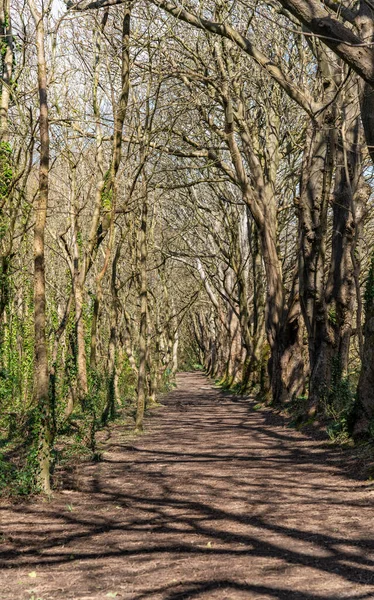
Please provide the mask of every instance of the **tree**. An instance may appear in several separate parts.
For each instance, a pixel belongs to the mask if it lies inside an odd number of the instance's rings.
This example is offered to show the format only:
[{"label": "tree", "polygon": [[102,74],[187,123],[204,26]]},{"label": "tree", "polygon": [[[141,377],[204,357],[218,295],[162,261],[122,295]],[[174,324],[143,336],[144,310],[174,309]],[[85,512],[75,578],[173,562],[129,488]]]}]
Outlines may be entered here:
[{"label": "tree", "polygon": [[36,30],[37,66],[40,113],[39,112],[39,126],[40,146],[38,194],[35,209],[34,244],[34,316],[35,338],[35,355],[34,378],[35,399],[39,424],[38,455],[38,475],[39,485],[45,493],[50,493],[51,489],[50,481],[51,451],[54,434],[54,408],[51,403],[49,393],[48,355],[46,333],[46,292],[45,269],[45,232],[49,193],[49,169],[50,165],[49,118],[47,96],[47,71],[46,62],[44,20],[45,16],[44,9],[40,13],[33,0],[29,0],[29,6]]}]

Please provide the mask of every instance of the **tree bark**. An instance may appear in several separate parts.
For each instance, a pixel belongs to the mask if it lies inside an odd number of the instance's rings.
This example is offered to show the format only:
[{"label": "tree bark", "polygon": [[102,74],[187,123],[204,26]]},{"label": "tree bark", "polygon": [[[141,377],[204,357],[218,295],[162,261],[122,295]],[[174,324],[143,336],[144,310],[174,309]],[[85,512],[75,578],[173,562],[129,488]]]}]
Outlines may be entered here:
[{"label": "tree bark", "polygon": [[115,415],[116,399],[116,351],[118,340],[118,327],[119,305],[117,282],[117,267],[120,256],[122,245],[122,239],[117,246],[112,265],[111,286],[110,328],[110,335],[108,347],[107,374],[108,379],[107,390],[107,396],[106,405],[102,417],[102,422],[106,424],[109,419],[113,419]]},{"label": "tree bark", "polygon": [[47,76],[45,50],[44,15],[38,12],[33,0],[28,0],[29,5],[36,29],[38,81],[40,112],[39,122],[40,140],[39,189],[35,207],[36,211],[34,231],[34,321],[35,343],[34,378],[34,393],[40,422],[38,452],[38,485],[48,495],[51,491],[50,475],[51,457],[51,451],[54,435],[54,416],[49,394],[48,360],[46,331],[46,293],[45,270],[45,232],[49,191],[49,124],[47,94]]},{"label": "tree bark", "polygon": [[2,67],[1,90],[0,117],[0,142],[9,142],[9,124],[8,119],[9,105],[11,94],[11,88],[13,68],[13,38],[10,13],[10,0],[2,0],[0,7],[0,29],[1,43]]},{"label": "tree bark", "polygon": [[370,193],[370,188],[365,182],[363,176],[363,159],[362,155],[363,141],[362,128],[358,103],[360,82],[356,80],[356,85],[351,84],[338,105],[342,116],[342,124],[337,135],[335,183],[333,201],[333,225],[331,263],[326,295],[327,306],[334,338],[333,351],[333,360],[340,376],[346,376],[348,369],[350,342],[352,333],[356,286],[356,282],[359,278],[359,262],[356,258],[357,246],[362,233],[363,221],[367,211],[367,203]]},{"label": "tree bark", "polygon": [[357,391],[357,402],[353,432],[354,437],[359,438],[372,435],[374,426],[374,327],[374,259],[372,259],[371,265],[366,286],[365,299],[365,317],[364,334],[365,338],[361,368]]},{"label": "tree bark", "polygon": [[310,121],[307,131],[300,184],[299,227],[300,242],[299,261],[299,273],[301,306],[308,336],[309,364],[310,368],[309,389],[309,411],[311,415],[315,413],[320,399],[325,395],[330,383],[333,340],[333,332],[329,321],[326,300],[326,282],[325,271],[327,224],[328,207],[333,187],[333,175],[336,158],[336,143],[335,128],[337,121],[337,111],[336,90],[340,82],[337,67],[330,67],[333,63],[327,50],[318,46],[315,51],[318,64],[317,86],[327,107]]},{"label": "tree bark", "polygon": [[148,326],[147,319],[148,305],[147,258],[147,220],[148,206],[147,191],[145,188],[142,206],[140,234],[139,237],[139,246],[140,270],[139,275],[140,291],[139,295],[140,301],[140,316],[139,339],[139,363],[138,374],[137,397],[137,403],[136,422],[135,427],[137,431],[143,431],[143,424],[146,400],[147,380],[147,334]]}]

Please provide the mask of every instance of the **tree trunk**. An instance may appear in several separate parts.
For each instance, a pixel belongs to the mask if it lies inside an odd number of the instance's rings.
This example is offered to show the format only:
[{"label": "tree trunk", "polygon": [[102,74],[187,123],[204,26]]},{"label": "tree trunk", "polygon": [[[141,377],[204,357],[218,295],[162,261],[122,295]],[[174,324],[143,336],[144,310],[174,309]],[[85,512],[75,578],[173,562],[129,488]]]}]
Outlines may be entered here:
[{"label": "tree trunk", "polygon": [[359,109],[357,101],[359,94],[359,81],[355,86],[351,83],[341,102],[341,111],[343,115],[342,125],[338,135],[337,152],[333,210],[332,252],[329,278],[326,295],[327,305],[334,337],[332,359],[336,370],[340,377],[346,375],[348,371],[349,351],[352,332],[356,286],[356,281],[359,277],[359,263],[356,259],[357,245],[361,236],[364,216],[367,210],[366,206],[370,193],[370,187],[365,183],[362,173],[362,154],[363,140]]},{"label": "tree trunk", "polygon": [[147,321],[148,301],[147,297],[148,293],[147,272],[147,190],[145,188],[142,208],[140,233],[139,238],[140,270],[139,274],[140,284],[140,317],[139,340],[139,363],[138,374],[137,397],[136,430],[142,432],[146,399],[147,381],[147,332],[148,326]]},{"label": "tree trunk", "polygon": [[357,402],[353,435],[358,438],[367,435],[373,436],[374,422],[374,324],[374,258],[372,258],[371,265],[366,286],[365,297],[365,306],[364,345],[361,369],[357,392]]},{"label": "tree trunk", "polygon": [[[374,162],[374,83],[369,83],[361,80],[362,92],[360,96],[361,100],[361,117],[368,149],[372,162]],[[360,33],[361,38],[372,50],[372,45],[374,38],[374,13],[372,5],[363,0],[359,4],[359,12],[355,20],[355,23]],[[373,66],[373,57],[371,60]]]},{"label": "tree trunk", "polygon": [[304,388],[304,363],[302,353],[302,339],[300,325],[300,315],[299,304],[292,292],[287,304],[284,296],[283,283],[283,276],[275,242],[267,229],[259,234],[262,241],[262,253],[267,283],[267,287],[265,311],[265,328],[270,349],[269,370],[269,377],[273,403],[279,405],[300,394]]},{"label": "tree trunk", "polygon": [[277,402],[281,403],[304,394],[306,377],[305,368],[305,362],[303,352],[303,332],[301,312],[296,281],[294,281],[294,285],[291,291],[287,309],[283,317],[276,342],[273,348],[270,359],[270,375],[272,387],[272,392],[273,402]]},{"label": "tree trunk", "polygon": [[11,88],[13,68],[13,39],[10,12],[10,0],[2,0],[0,6],[0,27],[1,45],[2,67],[1,90],[0,115],[0,142],[9,142],[8,114],[11,94]]},{"label": "tree trunk", "polygon": [[178,355],[179,337],[179,333],[177,328],[174,333],[173,340],[172,353],[172,357],[171,374],[174,379],[176,375],[178,370]]},{"label": "tree trunk", "polygon": [[[0,168],[5,169],[10,159],[10,148],[8,144],[9,138],[9,128],[8,117],[12,74],[13,70],[13,39],[10,12],[10,0],[2,0],[0,7],[0,32],[2,48],[2,66],[0,116],[0,141],[2,145],[0,149]],[[11,201],[8,197],[7,190],[2,189],[2,195],[0,207],[0,245],[2,252],[0,259],[0,369],[2,364],[2,352],[4,340],[4,313],[8,304],[10,291],[9,282],[9,273],[11,260],[12,242],[6,245],[4,240],[6,227],[3,209],[6,201]],[[7,182],[1,174],[1,187],[4,188],[4,184],[8,187]]]},{"label": "tree trunk", "polygon": [[100,304],[97,295],[95,295],[94,300],[92,319],[91,324],[90,347],[90,367],[92,371],[95,371],[97,367],[97,333],[99,317],[99,312]]},{"label": "tree trunk", "polygon": [[[300,235],[299,270],[301,307],[308,334],[309,362],[310,366],[309,395],[309,409],[312,414],[317,410],[319,400],[325,393],[331,377],[332,332],[329,323],[325,295],[325,275],[327,212],[331,190],[334,160],[334,141],[335,107],[331,106],[310,125],[307,137],[302,170],[299,219]],[[331,77],[329,81],[331,87]],[[326,99],[330,97],[326,94]]]},{"label": "tree trunk", "polygon": [[123,312],[125,324],[120,336],[121,344],[125,349],[128,360],[131,368],[137,379],[138,377],[138,369],[137,367],[133,349],[132,337],[132,333],[130,327],[130,316],[126,313],[126,309]]},{"label": "tree trunk", "polygon": [[78,224],[78,212],[76,186],[76,166],[74,163],[71,167],[71,223],[73,242],[72,276],[75,305],[75,322],[77,345],[77,396],[78,400],[84,409],[88,393],[87,356],[86,358],[85,335],[85,327],[83,310],[84,308],[84,285],[86,277],[80,256],[80,252],[78,240],[79,235]]},{"label": "tree trunk", "polygon": [[48,359],[46,333],[46,294],[45,271],[45,231],[48,203],[49,177],[49,125],[47,95],[47,76],[44,40],[45,36],[44,31],[43,14],[39,14],[33,0],[29,0],[29,5],[36,28],[36,36],[40,114],[39,120],[40,142],[39,190],[36,202],[36,210],[34,232],[34,321],[35,343],[34,378],[34,391],[40,423],[39,432],[38,457],[38,484],[45,493],[49,494],[51,490],[50,478],[51,452],[54,435],[54,413],[49,394]]},{"label": "tree trunk", "polygon": [[107,375],[108,379],[107,390],[107,399],[105,408],[102,417],[102,422],[106,423],[109,419],[113,419],[115,415],[116,397],[116,391],[115,387],[116,377],[116,351],[118,336],[118,305],[119,307],[118,293],[116,279],[117,281],[117,266],[120,256],[122,245],[122,239],[117,246],[112,266],[111,287],[110,329],[110,335],[108,347]]},{"label": "tree trunk", "polygon": [[250,229],[250,244],[252,260],[253,294],[253,322],[251,330],[252,349],[247,368],[247,374],[244,378],[244,384],[247,385],[247,376],[250,389],[259,386],[258,392],[260,397],[267,398],[270,392],[270,385],[267,366],[268,360],[267,352],[263,350],[268,346],[266,336],[264,315],[265,313],[265,301],[266,293],[265,286],[264,272],[259,243],[259,238],[257,229],[252,222]]}]

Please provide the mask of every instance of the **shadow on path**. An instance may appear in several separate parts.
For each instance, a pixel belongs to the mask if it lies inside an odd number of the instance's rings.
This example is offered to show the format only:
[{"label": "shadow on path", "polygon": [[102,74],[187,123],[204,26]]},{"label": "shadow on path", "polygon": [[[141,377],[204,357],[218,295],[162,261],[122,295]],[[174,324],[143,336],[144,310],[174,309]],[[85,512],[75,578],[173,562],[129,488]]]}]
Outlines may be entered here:
[{"label": "shadow on path", "polygon": [[163,407],[148,419],[148,432],[130,445],[123,437],[119,428],[114,429],[102,463],[82,466],[78,477],[66,481],[66,488],[50,503],[23,504],[3,508],[0,553],[3,566],[0,598],[5,600],[29,598],[51,599],[93,599],[115,597],[135,600],[234,599],[335,600],[339,598],[374,599],[374,579],[373,492],[370,486],[344,474],[344,453],[320,440],[313,440],[299,432],[287,429],[281,419],[265,411],[248,411],[248,402],[219,392],[200,374],[179,375],[179,388],[165,398]]}]

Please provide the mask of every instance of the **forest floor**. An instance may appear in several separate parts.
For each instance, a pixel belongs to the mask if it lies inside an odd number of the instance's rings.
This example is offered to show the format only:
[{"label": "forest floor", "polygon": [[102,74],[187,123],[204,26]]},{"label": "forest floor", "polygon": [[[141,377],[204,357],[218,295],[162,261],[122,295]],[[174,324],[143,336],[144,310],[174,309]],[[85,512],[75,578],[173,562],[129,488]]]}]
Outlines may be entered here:
[{"label": "forest floor", "polygon": [[102,462],[80,465],[73,474],[66,474],[63,488],[49,501],[40,499],[22,503],[2,505],[0,549],[1,553],[0,600],[102,600],[116,597],[121,600],[254,599],[311,600],[374,599],[374,485],[355,476],[355,471],[347,468],[346,452],[328,442],[288,428],[284,418],[267,409],[253,410],[254,403],[217,390],[203,375],[190,373],[178,376],[178,388],[162,400],[163,405],[147,418],[145,435],[130,440],[124,428],[116,426],[106,432],[105,449]]}]

